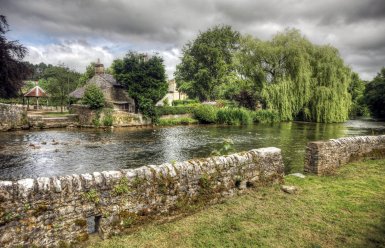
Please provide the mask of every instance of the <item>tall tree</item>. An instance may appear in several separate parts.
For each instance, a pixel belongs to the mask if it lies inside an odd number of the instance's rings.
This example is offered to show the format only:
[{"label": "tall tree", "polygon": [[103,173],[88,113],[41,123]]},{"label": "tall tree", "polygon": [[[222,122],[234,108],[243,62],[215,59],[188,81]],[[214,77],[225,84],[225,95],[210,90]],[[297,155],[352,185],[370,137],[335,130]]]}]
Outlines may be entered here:
[{"label": "tall tree", "polygon": [[223,84],[229,81],[234,76],[233,59],[233,53],[238,47],[240,34],[229,26],[215,26],[202,33],[200,33],[196,39],[186,44],[183,48],[181,62],[177,67],[175,75],[178,82],[181,82],[182,89],[191,97],[195,98],[196,97],[203,101],[204,100],[215,100],[218,95],[218,88]]},{"label": "tall tree", "polygon": [[385,118],[385,68],[384,66],[381,70],[373,80],[367,84],[364,95],[365,101],[374,117],[383,118]]},{"label": "tall tree", "polygon": [[6,98],[16,96],[19,90],[22,86],[22,80],[26,78],[31,71],[30,70],[26,63],[22,62],[22,60],[28,52],[26,48],[17,41],[8,41],[5,35],[9,30],[9,26],[5,16],[0,15],[0,97],[4,97]]},{"label": "tall tree", "polygon": [[118,82],[122,84],[127,90],[129,94],[134,100],[136,105],[137,111],[140,111],[147,116],[152,117],[156,116],[154,106],[167,92],[168,85],[166,79],[165,69],[162,58],[158,56],[153,56],[149,57],[145,54],[130,52],[122,59],[118,59],[113,62],[112,67],[115,76]]},{"label": "tall tree", "polygon": [[77,84],[80,77],[79,73],[70,70],[70,69],[63,66],[53,66],[45,69],[42,78],[41,82],[43,87],[47,92],[50,96],[53,101],[57,103],[61,106],[61,111],[63,111],[63,107],[68,99],[68,94],[77,88]]},{"label": "tall tree", "polygon": [[261,91],[254,96],[260,98],[267,108],[278,111],[282,120],[291,120],[296,119],[320,122],[341,122],[347,120],[351,101],[351,97],[348,91],[351,79],[351,70],[344,65],[343,61],[339,55],[338,50],[330,46],[318,46],[311,43],[296,29],[289,29],[275,35],[271,41],[261,41],[248,36],[241,40],[241,45],[236,56],[237,70],[242,80],[250,81],[256,91]]}]

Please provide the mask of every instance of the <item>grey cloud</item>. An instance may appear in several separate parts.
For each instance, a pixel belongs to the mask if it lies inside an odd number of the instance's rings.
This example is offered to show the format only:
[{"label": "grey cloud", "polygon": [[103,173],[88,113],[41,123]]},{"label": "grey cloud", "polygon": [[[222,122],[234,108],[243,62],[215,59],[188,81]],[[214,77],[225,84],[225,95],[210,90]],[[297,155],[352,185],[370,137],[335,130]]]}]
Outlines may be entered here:
[{"label": "grey cloud", "polygon": [[[122,54],[121,48],[127,48],[143,51],[158,51],[168,57],[169,63],[166,67],[170,68],[176,64],[178,54],[174,53],[175,49],[179,49],[189,40],[193,39],[199,31],[203,31],[216,24],[227,24],[244,33],[246,32],[263,39],[268,39],[278,31],[282,31],[286,27],[292,27],[299,28],[311,41],[321,44],[330,43],[339,49],[346,60],[353,68],[367,77],[374,76],[374,72],[385,65],[385,59],[379,55],[385,45],[385,0],[321,0],[317,1],[297,0],[272,0],[268,1],[242,0],[215,0],[209,1],[201,0],[193,1],[171,0],[150,0],[132,1],[116,0],[112,1],[96,0],[71,1],[65,0],[37,0],[30,3],[20,0],[2,0],[1,12],[6,15],[11,26],[15,33],[24,35],[29,33],[40,34],[45,37],[62,42],[74,41],[85,49],[90,49],[96,45],[101,49],[116,56]],[[75,47],[67,44],[62,48],[55,46],[55,51],[61,49],[68,52]]]}]

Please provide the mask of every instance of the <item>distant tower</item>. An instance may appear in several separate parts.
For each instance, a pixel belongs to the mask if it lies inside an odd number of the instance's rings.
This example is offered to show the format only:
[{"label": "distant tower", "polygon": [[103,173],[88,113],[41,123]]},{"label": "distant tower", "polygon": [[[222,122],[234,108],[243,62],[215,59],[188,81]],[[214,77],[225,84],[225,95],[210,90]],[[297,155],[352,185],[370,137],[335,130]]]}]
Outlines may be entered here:
[{"label": "distant tower", "polygon": [[95,74],[104,74],[104,65],[100,63],[100,60],[99,57],[95,65]]}]

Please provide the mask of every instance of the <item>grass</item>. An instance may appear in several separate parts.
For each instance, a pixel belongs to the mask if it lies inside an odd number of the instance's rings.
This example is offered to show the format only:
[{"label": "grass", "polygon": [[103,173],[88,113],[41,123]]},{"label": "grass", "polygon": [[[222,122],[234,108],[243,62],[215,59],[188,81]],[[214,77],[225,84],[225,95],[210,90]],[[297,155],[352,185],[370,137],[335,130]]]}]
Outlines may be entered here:
[{"label": "grass", "polygon": [[291,195],[282,192],[278,186],[253,189],[243,195],[230,198],[223,203],[207,207],[203,210],[193,213],[187,217],[163,224],[152,224],[142,227],[131,234],[123,236],[118,236],[102,241],[96,237],[86,243],[90,247],[385,247],[385,160],[378,160],[349,164],[339,169],[336,175],[327,177],[307,176],[304,180],[289,175],[285,179],[287,185],[295,185],[299,190],[297,194]]},{"label": "grass", "polygon": [[187,125],[194,124],[198,124],[198,121],[195,119],[188,117],[182,117],[178,118],[174,118],[164,119],[159,119],[159,121],[158,125],[163,126],[181,125]]},{"label": "grass", "polygon": [[68,112],[43,112],[42,115],[49,117],[64,117],[68,115],[70,113]]}]

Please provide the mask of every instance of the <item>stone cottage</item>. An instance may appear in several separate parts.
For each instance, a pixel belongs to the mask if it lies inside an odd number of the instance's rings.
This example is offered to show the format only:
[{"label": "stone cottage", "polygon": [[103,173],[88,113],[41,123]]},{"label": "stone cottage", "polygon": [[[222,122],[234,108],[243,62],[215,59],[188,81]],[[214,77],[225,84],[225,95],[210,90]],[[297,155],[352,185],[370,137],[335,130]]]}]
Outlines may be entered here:
[{"label": "stone cottage", "polygon": [[92,78],[88,80],[85,86],[78,88],[74,91],[68,95],[77,99],[81,99],[84,95],[85,90],[88,85],[93,84],[99,87],[102,91],[104,95],[106,102],[112,106],[114,110],[117,110],[131,112],[135,112],[135,103],[133,99],[129,96],[127,91],[123,87],[123,86],[118,83],[114,77],[110,74],[105,73],[104,66],[99,60],[95,65],[95,74]]}]

